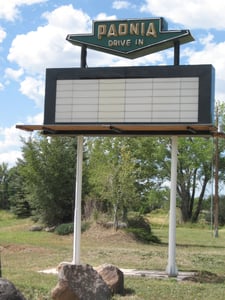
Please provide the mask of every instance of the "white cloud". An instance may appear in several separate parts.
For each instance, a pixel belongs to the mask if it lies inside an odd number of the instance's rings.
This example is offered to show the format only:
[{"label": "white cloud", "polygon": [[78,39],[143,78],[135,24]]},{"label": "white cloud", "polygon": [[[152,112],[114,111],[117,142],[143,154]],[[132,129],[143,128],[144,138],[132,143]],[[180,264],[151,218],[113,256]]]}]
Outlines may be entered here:
[{"label": "white cloud", "polygon": [[22,145],[21,141],[21,137],[27,138],[27,137],[31,134],[26,132],[16,129],[15,124],[11,127],[6,128],[0,127],[0,164],[4,162],[5,163],[7,163],[11,168],[16,162],[17,158],[21,158],[21,153],[20,149]]},{"label": "white cloud", "polygon": [[207,29],[211,28],[220,29],[225,29],[224,15],[225,7],[225,2],[221,0],[222,1],[200,0],[191,0],[187,1],[173,0],[167,1],[169,0],[145,0],[145,4],[142,6],[141,11],[144,12],[148,12],[152,14],[156,17],[163,17],[167,18],[173,22],[178,23],[184,25],[187,29],[198,28],[202,28]]},{"label": "white cloud", "polygon": [[1,145],[1,151],[4,150],[6,150],[10,147],[14,146],[15,142],[19,140],[18,134],[18,130],[14,127],[16,126],[11,126],[13,127],[5,128],[0,127],[0,131]]},{"label": "white cloud", "polygon": [[213,34],[210,33],[204,36],[202,36],[199,38],[199,42],[203,45],[207,45],[211,43],[212,41],[213,43],[214,38]]},{"label": "white cloud", "polygon": [[23,5],[31,5],[41,3],[48,1],[49,0],[11,0],[5,1],[7,0],[1,0],[0,3],[0,19],[5,19],[9,21],[15,21],[16,17],[17,19],[19,15],[19,7]]},{"label": "white cloud", "polygon": [[20,78],[24,73],[23,69],[21,68],[17,70],[11,68],[7,68],[5,71],[5,77],[8,79],[12,79],[16,81],[18,81]]},{"label": "white cloud", "polygon": [[80,49],[71,45],[66,39],[67,34],[72,33],[83,33],[90,32],[92,24],[89,16],[84,13],[80,10],[75,10],[71,4],[66,6],[62,6],[51,12],[46,13],[42,16],[48,21],[47,25],[38,27],[36,31],[31,31],[26,34],[17,35],[13,41],[8,56],[8,61],[16,63],[27,72],[31,74],[44,74],[45,68],[52,67],[59,67],[74,66],[75,64],[79,64],[80,54]]},{"label": "white cloud", "polygon": [[123,1],[117,0],[119,1],[114,1],[112,5],[113,8],[118,10],[122,9],[126,9],[130,7],[131,5],[132,4],[128,1]]},{"label": "white cloud", "polygon": [[166,63],[166,52],[167,54],[169,53],[165,51],[165,52],[160,52],[156,53],[132,60],[128,59],[114,57],[114,59],[110,64],[110,61],[108,66],[114,67],[112,66],[144,66],[157,65],[155,64],[161,65],[165,65]]},{"label": "white cloud", "polygon": [[186,53],[189,57],[189,59],[188,63],[191,64],[211,64],[213,65],[215,69],[216,87],[216,99],[218,99],[222,101],[225,101],[225,80],[224,76],[225,56],[224,57],[225,49],[225,42],[216,43],[212,34],[208,34],[200,39],[200,42],[202,46],[201,50],[192,49],[188,48],[186,49]]},{"label": "white cloud", "polygon": [[[21,141],[21,137],[22,138],[26,140],[34,134],[31,132],[27,132],[16,128],[16,125],[12,125],[11,127],[0,127],[0,164],[4,163],[8,163],[9,167],[13,167],[16,163],[18,158],[22,158],[22,155],[21,148],[23,144]],[[39,113],[39,114],[33,116],[29,116],[27,119],[27,124],[33,124],[31,125],[38,124],[43,124],[43,113]]]},{"label": "white cloud", "polygon": [[61,6],[51,12],[44,13],[43,16],[48,22],[48,26],[49,26],[55,29],[59,29],[61,28],[66,34],[73,29],[73,33],[77,33],[88,32],[91,27],[91,20],[89,16],[81,10],[75,9],[73,8],[72,4],[68,5]]},{"label": "white cloud", "polygon": [[4,39],[5,39],[7,35],[4,29],[0,27],[0,43],[2,43]]},{"label": "white cloud", "polygon": [[4,86],[0,81],[0,91],[4,90]]},{"label": "white cloud", "polygon": [[189,63],[192,64],[211,64],[215,67],[217,76],[217,78],[221,80],[225,80],[224,75],[225,57],[224,52],[225,54],[225,42],[215,43],[214,39],[212,34],[208,34],[207,36],[203,37],[200,40],[201,45],[202,43],[203,48],[199,51],[192,49],[189,54]]},{"label": "white cloud", "polygon": [[33,77],[27,77],[21,82],[20,87],[20,92],[24,95],[31,99],[35,102],[37,106],[41,107],[43,105],[44,93],[44,81],[41,79],[37,79]]},{"label": "white cloud", "polygon": [[17,159],[21,159],[22,157],[22,152],[18,150],[10,150],[4,153],[1,153],[0,151],[0,164],[4,163],[8,164],[9,168],[13,167],[16,163]]},{"label": "white cloud", "polygon": [[104,13],[102,13],[98,14],[95,18],[95,20],[116,20],[117,19],[115,15],[108,16],[108,15]]},{"label": "white cloud", "polygon": [[40,113],[34,116],[29,116],[27,119],[27,124],[38,125],[39,125],[43,124],[43,120],[44,116],[43,113]]}]

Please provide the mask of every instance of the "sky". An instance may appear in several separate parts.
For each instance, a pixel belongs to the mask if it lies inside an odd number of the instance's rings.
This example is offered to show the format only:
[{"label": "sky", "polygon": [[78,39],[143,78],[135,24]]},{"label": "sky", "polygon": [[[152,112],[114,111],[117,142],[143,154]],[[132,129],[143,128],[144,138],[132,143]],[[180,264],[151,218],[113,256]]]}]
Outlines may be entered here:
[{"label": "sky", "polygon": [[[203,64],[212,64],[216,72],[215,101],[225,102],[225,21],[224,17],[225,1],[221,0],[191,0],[187,1],[175,0],[111,0],[80,0],[76,1],[62,0],[0,0],[0,164],[7,163],[10,168],[16,164],[17,159],[21,157],[21,137],[28,138],[30,134],[15,128],[17,124],[43,124],[45,77],[46,68],[80,67],[80,47],[71,45],[66,39],[67,34],[81,34],[92,33],[92,24],[93,20],[139,19],[164,17],[168,24],[168,30],[176,30],[189,29],[195,41],[182,45],[180,51],[180,64],[188,65]],[[169,49],[132,60],[91,50],[87,54],[87,63],[89,67],[169,65],[173,65],[173,49]]]}]

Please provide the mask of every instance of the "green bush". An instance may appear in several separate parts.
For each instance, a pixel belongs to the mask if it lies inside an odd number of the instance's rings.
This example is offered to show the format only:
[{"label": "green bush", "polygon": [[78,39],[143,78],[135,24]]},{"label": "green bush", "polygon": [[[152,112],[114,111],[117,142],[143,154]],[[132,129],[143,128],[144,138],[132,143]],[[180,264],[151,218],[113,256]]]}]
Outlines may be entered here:
[{"label": "green bush", "polygon": [[81,231],[82,233],[89,229],[91,225],[91,223],[89,222],[82,222],[81,225]]},{"label": "green bush", "polygon": [[74,224],[72,223],[63,223],[65,224],[61,224],[56,227],[55,232],[59,235],[67,235],[73,233],[74,229]]},{"label": "green bush", "polygon": [[149,243],[151,242],[156,243],[160,243],[160,239],[154,235],[153,235],[149,221],[141,215],[137,215],[128,218],[128,228],[125,230],[128,232],[132,232],[135,237],[138,240]]},{"label": "green bush", "polygon": [[[55,232],[59,235],[65,235],[72,234],[74,231],[74,223],[63,223],[65,224],[61,224],[56,227]],[[83,232],[89,229],[90,225],[90,223],[88,222],[82,222],[81,227],[81,232]]]}]

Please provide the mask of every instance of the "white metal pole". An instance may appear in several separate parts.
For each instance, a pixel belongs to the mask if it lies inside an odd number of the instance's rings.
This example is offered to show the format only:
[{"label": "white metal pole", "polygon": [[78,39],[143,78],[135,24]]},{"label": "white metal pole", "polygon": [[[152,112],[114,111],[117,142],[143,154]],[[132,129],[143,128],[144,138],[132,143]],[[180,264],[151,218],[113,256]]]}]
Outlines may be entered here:
[{"label": "white metal pole", "polygon": [[176,277],[178,273],[178,271],[176,265],[176,201],[177,179],[177,136],[172,136],[172,143],[171,164],[171,181],[170,200],[170,204],[169,225],[169,236],[168,255],[168,259],[167,272],[168,276],[172,277]]},{"label": "white metal pole", "polygon": [[77,153],[76,174],[76,180],[75,197],[74,218],[74,230],[73,251],[73,257],[72,264],[80,265],[80,250],[81,230],[81,204],[82,184],[82,172],[83,152],[83,136],[78,136],[77,139]]}]

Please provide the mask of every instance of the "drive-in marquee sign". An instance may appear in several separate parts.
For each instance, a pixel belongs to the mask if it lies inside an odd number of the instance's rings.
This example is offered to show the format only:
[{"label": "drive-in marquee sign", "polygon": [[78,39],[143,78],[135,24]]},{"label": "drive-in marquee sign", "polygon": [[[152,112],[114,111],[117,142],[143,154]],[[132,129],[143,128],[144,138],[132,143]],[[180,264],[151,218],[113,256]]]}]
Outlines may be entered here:
[{"label": "drive-in marquee sign", "polygon": [[100,21],[93,22],[93,33],[84,35],[76,34],[69,34],[66,39],[73,44],[80,46],[85,45],[89,48],[96,50],[101,51],[128,58],[136,58],[144,55],[149,54],[172,47],[174,45],[174,41],[178,41],[181,44],[193,41],[193,38],[188,30],[174,30],[168,31],[167,24],[164,18],[150,18],[152,19],[132,20],[134,19],[126,20]]},{"label": "drive-in marquee sign", "polygon": [[214,70],[211,65],[198,65],[194,66],[173,66],[151,67],[80,68],[60,69],[47,69],[46,74],[45,108],[44,125],[35,129],[42,129],[47,134],[56,134],[111,135],[155,135],[176,133],[177,134],[191,134],[208,135],[213,128]]},{"label": "drive-in marquee sign", "polygon": [[[93,135],[160,135],[164,134],[199,135],[210,135],[215,130],[213,113],[214,109],[214,69],[211,65],[167,66],[123,67],[85,68],[82,62],[80,68],[46,69],[45,111],[43,125],[17,125],[17,128],[28,130],[42,130],[44,134]],[[86,35],[70,34],[65,38],[73,44],[80,46],[84,49],[89,48],[129,58],[135,58],[171,47],[192,41],[193,38],[188,30],[167,31],[167,24],[163,18],[153,18],[155,19],[99,21],[93,22],[93,34]]]}]

